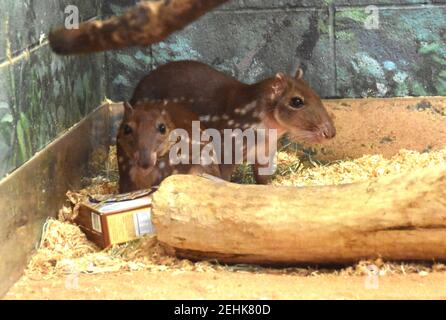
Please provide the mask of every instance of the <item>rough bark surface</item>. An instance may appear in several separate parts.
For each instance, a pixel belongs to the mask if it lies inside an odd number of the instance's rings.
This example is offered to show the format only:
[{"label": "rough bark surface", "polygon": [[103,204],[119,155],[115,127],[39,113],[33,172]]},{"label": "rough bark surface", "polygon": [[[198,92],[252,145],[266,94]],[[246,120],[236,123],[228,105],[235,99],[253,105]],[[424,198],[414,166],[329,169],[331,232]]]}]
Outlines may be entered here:
[{"label": "rough bark surface", "polygon": [[89,53],[124,48],[134,46],[145,46],[159,42],[167,37],[174,32],[180,30],[209,11],[229,0],[164,0],[162,1],[142,2],[122,16],[118,17],[113,17],[105,21],[91,21],[82,23],[78,29],[67,29],[63,27],[52,31],[49,36],[50,44],[54,52],[65,55],[72,54]]},{"label": "rough bark surface", "polygon": [[440,166],[421,170],[397,177],[386,177],[379,180],[348,185],[298,188],[293,187],[251,186],[211,181],[200,177],[186,176],[174,176],[167,179],[154,196],[154,220],[160,241],[174,253],[179,256],[196,259],[217,259],[223,262],[268,264],[349,263],[364,259],[380,257],[392,260],[446,260],[446,166]]}]

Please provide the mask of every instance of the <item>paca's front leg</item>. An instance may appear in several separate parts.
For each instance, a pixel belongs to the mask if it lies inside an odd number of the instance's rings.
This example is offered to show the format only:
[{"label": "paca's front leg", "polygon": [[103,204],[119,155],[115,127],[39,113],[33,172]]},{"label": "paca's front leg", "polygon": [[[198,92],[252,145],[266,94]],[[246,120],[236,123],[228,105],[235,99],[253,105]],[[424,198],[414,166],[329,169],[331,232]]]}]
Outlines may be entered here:
[{"label": "paca's front leg", "polygon": [[123,177],[122,173],[121,175],[120,173],[119,188],[119,193],[122,193],[120,194],[131,192],[132,186],[131,188],[131,183],[128,177]]},{"label": "paca's front leg", "polygon": [[232,175],[235,169],[235,165],[231,164],[222,164],[218,167],[220,167],[221,178],[224,180],[229,181],[231,181]]},{"label": "paca's front leg", "polygon": [[257,131],[257,144],[255,149],[256,153],[255,162],[253,166],[253,170],[255,179],[258,184],[266,185],[270,183],[274,174],[276,169],[275,162],[277,150],[277,132],[261,131]]},{"label": "paca's front leg", "polygon": [[270,183],[272,179],[273,175],[274,174],[265,174],[261,171],[269,171],[269,165],[261,165],[257,163],[253,165],[253,168],[254,176],[256,183],[262,185],[266,185]]},{"label": "paca's front leg", "polygon": [[188,171],[180,170],[180,173],[183,173],[191,175],[195,175],[199,176],[200,175],[205,174],[213,176],[217,178],[221,178],[221,175],[220,170],[218,165],[209,165],[205,166],[199,165],[192,165],[186,170]]}]

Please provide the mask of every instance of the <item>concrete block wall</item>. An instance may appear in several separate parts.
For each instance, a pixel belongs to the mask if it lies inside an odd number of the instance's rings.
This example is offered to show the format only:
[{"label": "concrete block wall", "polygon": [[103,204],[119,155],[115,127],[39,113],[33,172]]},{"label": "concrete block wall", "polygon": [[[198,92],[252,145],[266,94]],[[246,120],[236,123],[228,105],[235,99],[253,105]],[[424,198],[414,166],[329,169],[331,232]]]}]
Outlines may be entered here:
[{"label": "concrete block wall", "polygon": [[81,21],[101,16],[101,0],[0,0],[0,145],[0,178],[21,165],[39,150],[56,138],[59,134],[79,121],[96,107],[105,95],[105,85],[104,54],[76,57],[59,57],[52,53],[47,42],[47,34],[51,27],[64,23],[66,6],[70,4],[75,5],[79,8]]},{"label": "concrete block wall", "polygon": [[[306,72],[306,78],[322,97],[381,97],[435,95],[446,95],[446,0],[234,0],[228,4],[209,14],[184,30],[170,37],[167,41],[149,48],[137,48],[107,54],[108,66],[108,95],[115,100],[129,99],[133,89],[139,79],[152,69],[171,60],[190,59],[203,61],[244,81],[251,83],[272,75],[278,71],[293,72],[299,64]],[[108,0],[104,8],[105,15],[118,14],[134,4],[136,0]],[[372,4],[379,10],[379,26],[375,29],[366,29],[371,15],[365,9]]]}]

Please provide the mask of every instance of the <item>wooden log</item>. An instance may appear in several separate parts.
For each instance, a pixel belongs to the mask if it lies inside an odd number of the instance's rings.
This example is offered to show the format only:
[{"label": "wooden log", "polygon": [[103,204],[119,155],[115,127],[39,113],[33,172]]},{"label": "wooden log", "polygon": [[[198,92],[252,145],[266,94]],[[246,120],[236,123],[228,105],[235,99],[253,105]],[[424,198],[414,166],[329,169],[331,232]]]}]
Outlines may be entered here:
[{"label": "wooden log", "polygon": [[79,29],[67,29],[63,27],[52,31],[49,36],[50,45],[54,52],[65,55],[72,54],[89,53],[123,48],[133,46],[145,46],[159,42],[165,39],[173,32],[180,30],[206,13],[216,7],[228,1],[229,0],[163,0],[161,1],[146,1],[139,4],[121,17],[113,17],[105,21],[91,21],[80,24]]},{"label": "wooden log", "polygon": [[174,176],[167,179],[154,196],[153,215],[159,241],[178,256],[193,259],[217,259],[222,262],[232,263],[281,264],[340,264],[381,257],[388,260],[446,260],[446,166],[439,166],[395,177],[385,177],[379,180],[346,185],[299,188],[295,187],[251,186],[211,181],[200,177],[186,176]]}]

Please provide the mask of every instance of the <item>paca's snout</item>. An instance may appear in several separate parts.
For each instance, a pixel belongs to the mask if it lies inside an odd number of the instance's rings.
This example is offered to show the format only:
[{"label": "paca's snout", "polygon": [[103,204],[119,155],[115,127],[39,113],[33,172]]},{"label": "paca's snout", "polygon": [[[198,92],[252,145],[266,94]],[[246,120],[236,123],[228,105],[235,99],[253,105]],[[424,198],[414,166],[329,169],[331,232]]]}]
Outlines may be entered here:
[{"label": "paca's snout", "polygon": [[138,160],[137,162],[138,166],[145,170],[146,170],[156,165],[157,158],[157,154],[154,152],[152,152],[152,153],[147,150],[143,150],[139,152]]},{"label": "paca's snout", "polygon": [[327,139],[331,139],[335,137],[337,132],[335,127],[332,123],[328,122],[321,127],[321,132],[324,138]]}]

